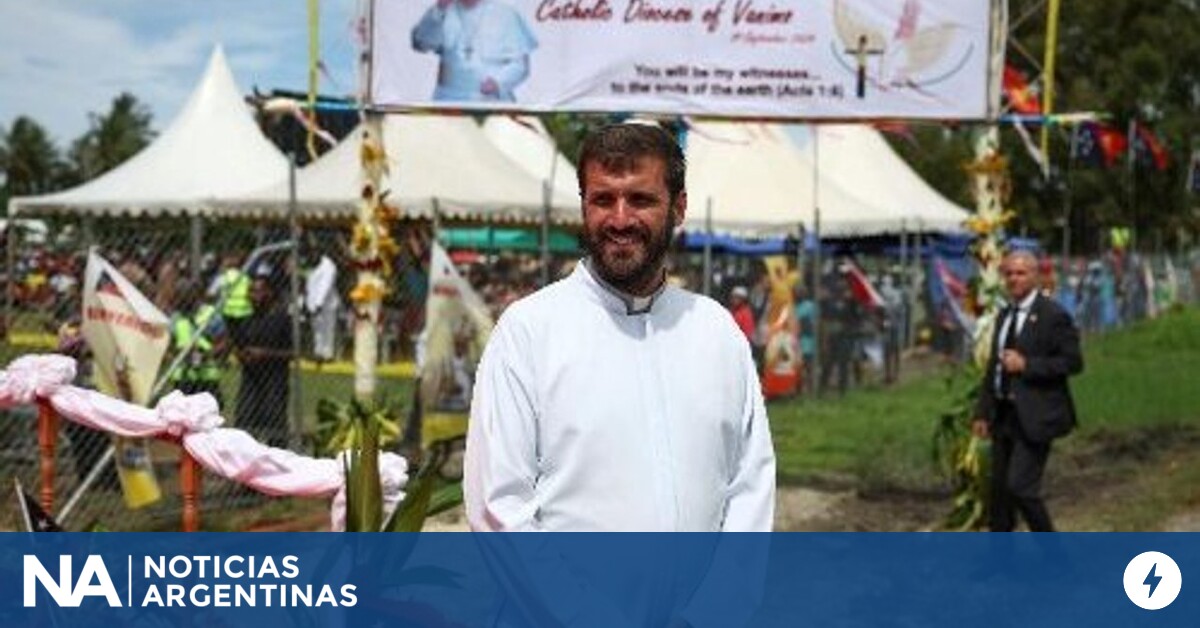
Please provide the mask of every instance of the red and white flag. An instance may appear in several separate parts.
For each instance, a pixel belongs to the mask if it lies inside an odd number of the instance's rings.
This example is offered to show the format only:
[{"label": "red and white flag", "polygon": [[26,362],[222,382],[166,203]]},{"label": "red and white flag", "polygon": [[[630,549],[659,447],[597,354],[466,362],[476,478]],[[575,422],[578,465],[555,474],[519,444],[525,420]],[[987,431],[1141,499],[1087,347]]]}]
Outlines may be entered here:
[{"label": "red and white flag", "polygon": [[844,261],[845,277],[855,300],[863,306],[869,309],[885,308],[885,302],[880,294],[860,268],[851,261]]}]

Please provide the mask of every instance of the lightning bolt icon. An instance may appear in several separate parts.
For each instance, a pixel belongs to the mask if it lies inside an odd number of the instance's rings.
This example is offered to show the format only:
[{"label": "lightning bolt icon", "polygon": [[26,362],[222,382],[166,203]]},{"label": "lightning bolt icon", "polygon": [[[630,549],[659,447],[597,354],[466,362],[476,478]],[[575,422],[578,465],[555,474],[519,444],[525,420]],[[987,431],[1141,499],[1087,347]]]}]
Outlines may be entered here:
[{"label": "lightning bolt icon", "polygon": [[1152,567],[1143,583],[1144,584],[1150,586],[1148,597],[1152,597],[1155,590],[1160,583],[1163,577],[1155,575],[1157,564],[1156,562]]}]

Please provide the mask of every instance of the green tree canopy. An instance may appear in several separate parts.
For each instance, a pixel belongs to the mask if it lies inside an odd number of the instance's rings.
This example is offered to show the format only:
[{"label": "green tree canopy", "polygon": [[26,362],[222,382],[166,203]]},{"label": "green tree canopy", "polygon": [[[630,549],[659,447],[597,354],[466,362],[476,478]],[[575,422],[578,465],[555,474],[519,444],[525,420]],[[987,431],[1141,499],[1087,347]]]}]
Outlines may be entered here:
[{"label": "green tree canopy", "polygon": [[7,199],[13,196],[40,194],[59,189],[66,174],[64,164],[58,150],[43,127],[31,118],[20,115],[7,130],[0,129],[0,170],[5,178],[0,192],[6,211]]},{"label": "green tree canopy", "polygon": [[90,125],[88,131],[73,142],[69,153],[72,164],[79,181],[87,181],[112,169],[144,148],[155,137],[151,128],[152,116],[148,108],[130,93],[124,92],[114,99],[108,112],[104,114],[89,113]]},{"label": "green tree canopy", "polygon": [[[1149,248],[1159,241],[1168,246],[1194,238],[1200,228],[1199,199],[1184,192],[1189,155],[1200,143],[1200,62],[1200,3],[1190,0],[1144,2],[1137,0],[1063,0],[1059,19],[1054,106],[1056,112],[1097,112],[1114,128],[1126,133],[1132,120],[1152,130],[1169,155],[1168,165],[1162,171],[1144,164],[1131,167],[1127,153],[1111,168],[1081,165],[1070,157],[1071,127],[1052,127],[1050,138],[1051,180],[1045,180],[1012,125],[1002,128],[1002,150],[1010,161],[1013,185],[1012,208],[1018,213],[1015,229],[1040,237],[1050,248],[1060,247],[1065,204],[1070,203],[1073,252],[1094,252],[1107,244],[1103,238],[1109,226],[1131,226],[1143,235],[1139,246]],[[916,144],[893,139],[893,144],[927,180],[949,198],[969,208],[972,204],[961,165],[971,160],[970,127],[946,127],[947,131],[923,128],[915,131]],[[1035,79],[1034,88],[1040,88],[1046,31],[1046,0],[1009,0],[1011,26],[1007,63]],[[1036,143],[1038,127],[1028,128]]]}]

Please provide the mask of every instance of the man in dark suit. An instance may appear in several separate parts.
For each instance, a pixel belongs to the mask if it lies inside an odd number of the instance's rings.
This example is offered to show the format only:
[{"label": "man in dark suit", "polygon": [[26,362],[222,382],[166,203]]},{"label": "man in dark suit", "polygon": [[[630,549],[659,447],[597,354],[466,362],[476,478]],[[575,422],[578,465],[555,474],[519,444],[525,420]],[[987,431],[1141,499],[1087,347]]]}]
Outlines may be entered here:
[{"label": "man in dark suit", "polygon": [[989,523],[991,531],[1012,531],[1015,525],[1015,511],[1019,511],[1032,531],[1054,531],[1051,519],[1041,497],[1042,477],[1053,440],[1068,433],[1076,423],[1075,409],[1068,385],[1068,377],[1080,373],[1083,368],[1078,332],[1072,319],[1055,301],[1039,294],[1036,257],[1026,251],[1014,251],[1006,256],[1001,266],[1009,303],[998,316],[992,340],[992,349],[976,406],[974,428],[977,434],[992,438],[991,492]]}]

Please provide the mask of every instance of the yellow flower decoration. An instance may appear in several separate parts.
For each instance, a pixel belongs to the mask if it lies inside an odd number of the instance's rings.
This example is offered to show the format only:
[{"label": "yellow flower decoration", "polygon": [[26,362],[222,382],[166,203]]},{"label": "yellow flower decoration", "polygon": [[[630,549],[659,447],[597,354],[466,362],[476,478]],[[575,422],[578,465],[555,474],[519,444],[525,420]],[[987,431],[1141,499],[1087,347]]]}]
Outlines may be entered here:
[{"label": "yellow flower decoration", "polygon": [[371,238],[370,233],[367,227],[361,223],[356,223],[352,229],[351,248],[356,255],[364,255],[368,253],[371,243]]},{"label": "yellow flower decoration", "polygon": [[[389,260],[395,257],[400,252],[400,247],[387,232],[380,234],[377,244],[379,256],[385,260]],[[389,268],[389,264],[384,264],[383,269]]]},{"label": "yellow flower decoration", "polygon": [[352,302],[359,304],[363,304],[380,301],[384,295],[384,288],[376,281],[360,281],[351,291],[349,296]]},{"label": "yellow flower decoration", "polygon": [[398,219],[400,212],[400,208],[381,202],[374,207],[375,218],[382,223],[387,223]]}]

